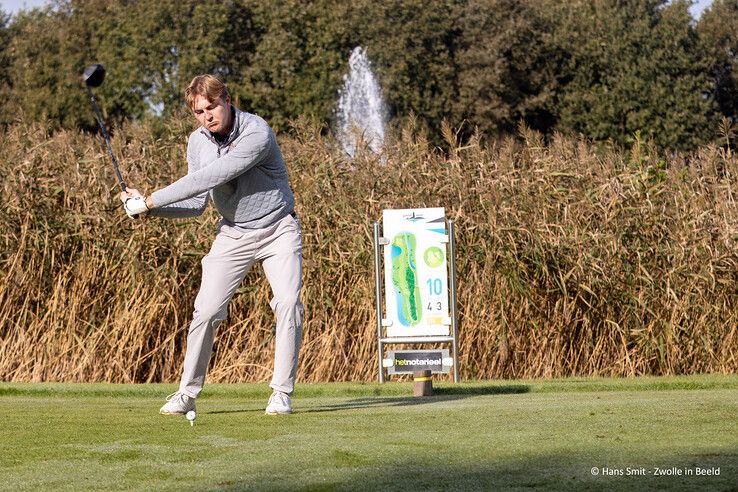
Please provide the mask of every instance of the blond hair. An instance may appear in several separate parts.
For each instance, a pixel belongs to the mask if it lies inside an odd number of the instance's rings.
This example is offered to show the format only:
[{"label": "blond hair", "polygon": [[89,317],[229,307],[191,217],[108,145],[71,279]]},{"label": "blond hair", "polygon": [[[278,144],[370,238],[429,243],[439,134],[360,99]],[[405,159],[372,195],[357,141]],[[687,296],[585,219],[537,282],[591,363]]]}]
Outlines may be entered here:
[{"label": "blond hair", "polygon": [[200,75],[193,78],[190,84],[185,90],[185,101],[192,110],[194,108],[195,100],[198,95],[205,97],[211,103],[215,101],[219,98],[223,98],[224,102],[229,95],[226,85],[216,76],[208,74]]}]

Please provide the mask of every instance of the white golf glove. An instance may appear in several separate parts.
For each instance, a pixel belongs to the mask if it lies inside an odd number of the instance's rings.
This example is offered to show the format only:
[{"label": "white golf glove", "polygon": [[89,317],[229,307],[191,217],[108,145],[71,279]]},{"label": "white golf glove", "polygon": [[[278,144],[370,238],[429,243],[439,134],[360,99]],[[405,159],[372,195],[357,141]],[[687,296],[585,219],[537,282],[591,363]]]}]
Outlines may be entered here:
[{"label": "white golf glove", "polygon": [[149,212],[149,208],[146,204],[146,198],[143,196],[137,196],[139,197],[128,198],[125,202],[124,207],[127,215],[131,218],[136,218],[139,216],[143,217]]}]

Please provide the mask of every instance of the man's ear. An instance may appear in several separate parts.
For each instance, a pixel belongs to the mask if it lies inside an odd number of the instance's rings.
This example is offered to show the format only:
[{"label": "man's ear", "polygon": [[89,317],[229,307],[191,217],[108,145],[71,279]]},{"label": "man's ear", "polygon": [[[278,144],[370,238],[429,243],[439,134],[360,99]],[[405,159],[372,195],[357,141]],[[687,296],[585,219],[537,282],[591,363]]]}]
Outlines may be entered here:
[{"label": "man's ear", "polygon": [[231,103],[231,99],[230,95],[227,95],[225,98],[225,102],[230,105]]}]

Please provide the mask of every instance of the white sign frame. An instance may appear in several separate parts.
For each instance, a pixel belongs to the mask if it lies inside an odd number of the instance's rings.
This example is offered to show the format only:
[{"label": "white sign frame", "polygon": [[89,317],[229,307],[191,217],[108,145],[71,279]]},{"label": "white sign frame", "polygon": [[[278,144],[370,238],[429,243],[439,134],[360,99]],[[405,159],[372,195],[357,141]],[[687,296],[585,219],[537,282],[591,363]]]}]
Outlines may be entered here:
[{"label": "white sign frame", "polygon": [[431,208],[383,210],[383,217],[385,306],[386,318],[381,321],[386,328],[388,337],[449,336],[451,321],[449,314],[448,271],[448,255],[447,246],[449,239],[446,229],[445,208]]}]

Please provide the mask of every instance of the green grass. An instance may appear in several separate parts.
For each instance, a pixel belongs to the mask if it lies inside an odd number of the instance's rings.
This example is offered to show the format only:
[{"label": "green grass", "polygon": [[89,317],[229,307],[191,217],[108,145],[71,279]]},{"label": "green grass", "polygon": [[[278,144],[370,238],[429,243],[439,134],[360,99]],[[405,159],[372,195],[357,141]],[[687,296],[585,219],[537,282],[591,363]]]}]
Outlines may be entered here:
[{"label": "green grass", "polygon": [[[264,385],[209,385],[198,402],[198,416],[194,428],[182,417],[162,417],[156,413],[171,385],[43,384],[0,383],[0,411],[2,435],[0,442],[0,487],[10,490],[66,489],[289,490],[448,490],[512,488],[517,489],[677,489],[734,490],[738,481],[738,376],[697,376],[691,377],[470,382],[459,385],[435,382],[436,397],[412,398],[412,383],[299,385],[292,416],[269,417],[262,414],[269,389]],[[719,469],[720,476],[652,476],[655,467],[672,470]],[[623,471],[624,476],[602,476],[604,468]],[[645,469],[646,476],[626,476],[629,470]]]}]

